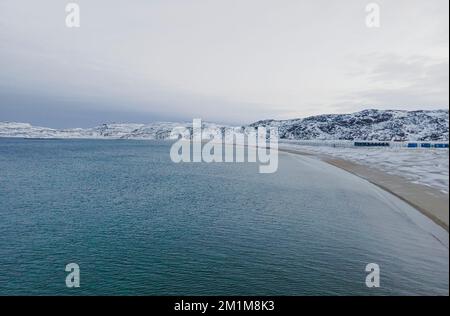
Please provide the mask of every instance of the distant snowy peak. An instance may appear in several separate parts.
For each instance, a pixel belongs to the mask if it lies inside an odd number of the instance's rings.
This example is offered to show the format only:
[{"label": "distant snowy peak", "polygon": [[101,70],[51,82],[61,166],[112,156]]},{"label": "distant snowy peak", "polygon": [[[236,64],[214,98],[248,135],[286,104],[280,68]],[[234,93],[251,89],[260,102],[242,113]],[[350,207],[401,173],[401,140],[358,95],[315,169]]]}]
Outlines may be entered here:
[{"label": "distant snowy peak", "polygon": [[389,141],[406,141],[410,140],[425,141],[449,141],[449,110],[421,111],[379,110],[371,109],[349,114],[334,114],[313,116],[301,119],[279,121],[273,120],[269,120],[261,121],[251,124],[252,127],[263,126],[271,126],[278,127],[281,138],[287,139],[306,140],[366,140]]},{"label": "distant snowy peak", "polygon": [[[365,110],[360,112],[349,114],[336,114],[312,116],[303,119],[283,120],[269,120],[259,121],[249,125],[237,127],[244,132],[261,126],[278,128],[280,137],[284,139],[307,140],[352,140],[405,141],[409,140],[428,141],[449,141],[449,110],[423,111],[371,110]],[[181,127],[192,129],[192,123],[161,122],[146,124],[104,124],[93,128],[55,129],[40,127],[36,127],[26,123],[0,122],[0,137],[43,138],[86,138],[135,139],[170,139],[172,130]],[[225,126],[211,123],[204,123],[204,127],[220,129],[222,134]]]}]

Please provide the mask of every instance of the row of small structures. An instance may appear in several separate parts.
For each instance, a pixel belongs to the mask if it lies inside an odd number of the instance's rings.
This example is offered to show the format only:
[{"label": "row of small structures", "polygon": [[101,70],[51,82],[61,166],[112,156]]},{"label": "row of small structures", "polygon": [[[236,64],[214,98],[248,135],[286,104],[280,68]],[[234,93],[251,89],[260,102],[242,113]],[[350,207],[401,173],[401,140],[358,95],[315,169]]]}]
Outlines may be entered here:
[{"label": "row of small structures", "polygon": [[[410,143],[402,144],[403,146],[401,147],[416,148],[449,148],[449,144],[447,143],[426,143],[408,142]],[[391,146],[391,142],[354,142],[354,146],[359,147],[387,147]]]},{"label": "row of small structures", "polygon": [[417,147],[426,148],[449,148],[449,144],[447,143],[408,143],[408,148],[419,148]]},{"label": "row of small structures", "polygon": [[415,149],[413,148],[436,149],[449,149],[449,142],[393,142],[385,141],[387,142],[377,141],[333,141],[303,140],[284,140],[284,139],[279,141],[282,143],[287,143],[299,145],[310,146],[318,146],[341,147],[383,147],[404,148],[408,148]]}]

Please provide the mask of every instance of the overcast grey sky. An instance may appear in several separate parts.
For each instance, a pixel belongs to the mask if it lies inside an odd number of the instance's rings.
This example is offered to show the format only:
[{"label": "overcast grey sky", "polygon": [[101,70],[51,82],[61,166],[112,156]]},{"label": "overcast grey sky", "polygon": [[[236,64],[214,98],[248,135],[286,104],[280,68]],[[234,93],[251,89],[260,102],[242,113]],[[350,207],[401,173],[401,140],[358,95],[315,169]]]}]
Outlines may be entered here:
[{"label": "overcast grey sky", "polygon": [[[449,29],[448,0],[394,0],[376,1],[354,0],[143,0],[126,1],[86,0],[71,1],[51,0],[30,1],[20,0],[0,0],[0,121],[19,121],[55,127],[91,126],[104,122],[146,122],[160,120],[190,120],[194,117],[225,123],[245,123],[266,118],[284,119],[326,113],[344,113],[369,108],[425,109],[448,108],[449,90]],[[81,28],[67,28],[65,6],[68,2],[79,3],[81,11]],[[366,4],[375,2],[381,5],[381,28],[366,27]]]}]

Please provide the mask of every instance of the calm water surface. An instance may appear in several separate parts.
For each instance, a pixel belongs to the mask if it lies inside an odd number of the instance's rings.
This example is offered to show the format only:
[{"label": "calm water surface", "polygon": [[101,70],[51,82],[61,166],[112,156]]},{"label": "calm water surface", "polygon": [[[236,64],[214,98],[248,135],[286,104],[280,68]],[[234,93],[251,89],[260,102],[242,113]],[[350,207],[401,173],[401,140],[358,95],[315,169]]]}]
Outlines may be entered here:
[{"label": "calm water surface", "polygon": [[[32,294],[189,295],[384,295],[449,294],[449,266],[448,235],[404,203],[361,179],[311,158],[281,154],[279,170],[274,174],[258,174],[256,164],[173,164],[169,157],[170,143],[145,141],[50,140],[22,140],[0,139],[0,295]],[[79,263],[81,270],[81,289],[65,288],[65,265],[72,262]],[[371,290],[365,286],[365,265],[372,262],[379,264],[381,269],[381,288]]]}]

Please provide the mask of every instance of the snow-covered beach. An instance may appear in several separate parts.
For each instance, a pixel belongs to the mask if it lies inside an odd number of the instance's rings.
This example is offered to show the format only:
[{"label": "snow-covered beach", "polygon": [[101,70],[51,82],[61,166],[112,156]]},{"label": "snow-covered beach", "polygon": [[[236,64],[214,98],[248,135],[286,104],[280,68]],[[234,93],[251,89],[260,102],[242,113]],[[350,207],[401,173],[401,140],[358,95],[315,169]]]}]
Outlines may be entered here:
[{"label": "snow-covered beach", "polygon": [[386,190],[412,205],[448,231],[449,223],[449,149],[411,149],[402,147],[390,148],[368,148],[297,145],[291,142],[285,142],[279,145],[281,151],[297,154],[310,155],[365,179]]},{"label": "snow-covered beach", "polygon": [[413,183],[424,185],[439,190],[443,193],[449,194],[449,153],[448,149],[414,149],[402,147],[378,147],[374,148],[318,146],[311,146],[299,145],[289,142],[283,142],[279,147],[297,149],[312,154],[333,157],[351,161],[356,163],[375,168],[392,175],[396,175],[406,179]]}]

